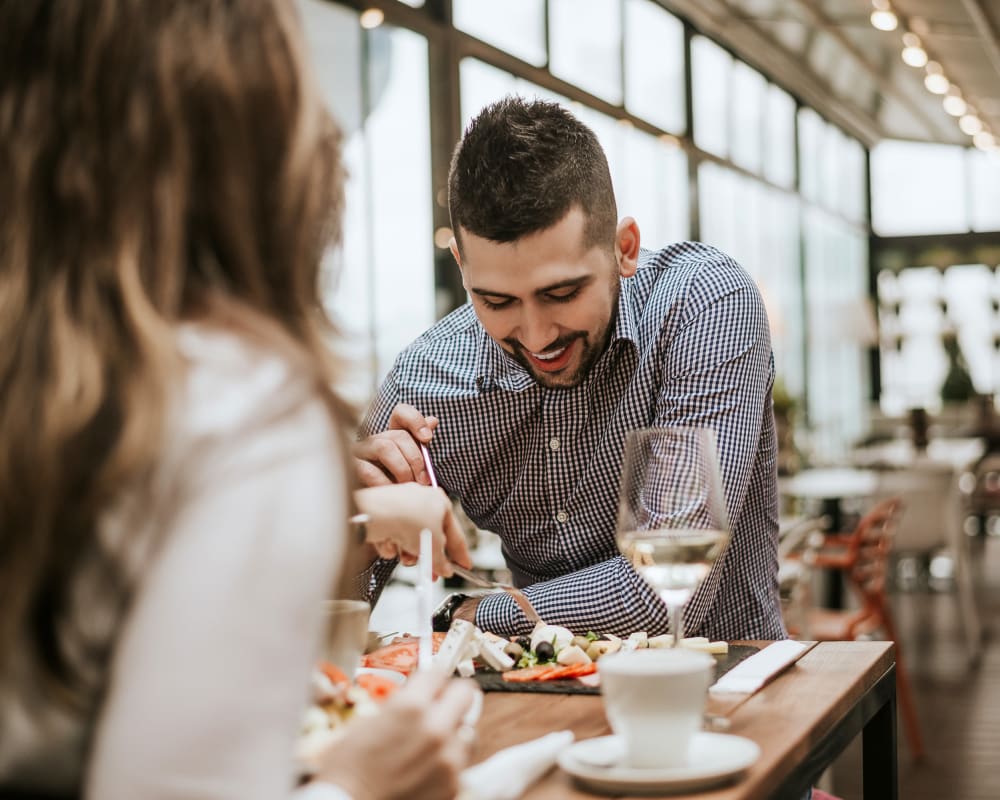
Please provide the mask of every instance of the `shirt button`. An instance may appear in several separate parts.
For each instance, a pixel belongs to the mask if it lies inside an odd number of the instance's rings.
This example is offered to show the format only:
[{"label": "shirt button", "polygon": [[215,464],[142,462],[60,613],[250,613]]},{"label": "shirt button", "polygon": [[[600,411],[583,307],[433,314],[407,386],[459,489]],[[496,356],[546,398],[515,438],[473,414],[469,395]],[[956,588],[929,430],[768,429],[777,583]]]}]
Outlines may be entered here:
[{"label": "shirt button", "polygon": [[554,451],[558,451],[560,447],[560,440],[556,437],[551,437],[548,443],[550,450]]},{"label": "shirt button", "polygon": [[560,510],[556,515],[556,520],[560,523],[565,523],[568,521],[569,517],[568,513],[564,510]]}]

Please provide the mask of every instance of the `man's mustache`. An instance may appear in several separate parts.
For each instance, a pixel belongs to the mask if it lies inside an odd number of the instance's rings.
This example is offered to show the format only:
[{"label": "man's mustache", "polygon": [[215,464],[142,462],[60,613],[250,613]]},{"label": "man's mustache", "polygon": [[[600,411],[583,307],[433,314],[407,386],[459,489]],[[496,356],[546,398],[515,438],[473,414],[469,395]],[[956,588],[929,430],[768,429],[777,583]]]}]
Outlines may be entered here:
[{"label": "man's mustache", "polygon": [[577,339],[586,339],[586,332],[578,331],[561,336],[539,351],[529,351],[516,338],[510,337],[501,340],[517,352],[526,353],[536,352],[541,353],[549,352],[567,346]]}]

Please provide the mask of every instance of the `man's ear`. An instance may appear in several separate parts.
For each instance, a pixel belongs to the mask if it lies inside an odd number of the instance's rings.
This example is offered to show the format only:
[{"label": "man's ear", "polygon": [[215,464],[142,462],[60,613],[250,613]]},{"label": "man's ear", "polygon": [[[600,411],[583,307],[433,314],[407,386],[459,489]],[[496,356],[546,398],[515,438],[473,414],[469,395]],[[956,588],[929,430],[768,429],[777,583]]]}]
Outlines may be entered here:
[{"label": "man's ear", "polygon": [[453,235],[449,241],[449,248],[460,270],[462,269],[462,265],[461,258],[456,238]]},{"label": "man's ear", "polygon": [[628,278],[635,274],[640,247],[640,232],[634,217],[624,217],[618,224],[616,231],[615,250],[619,268],[619,274],[623,277]]}]

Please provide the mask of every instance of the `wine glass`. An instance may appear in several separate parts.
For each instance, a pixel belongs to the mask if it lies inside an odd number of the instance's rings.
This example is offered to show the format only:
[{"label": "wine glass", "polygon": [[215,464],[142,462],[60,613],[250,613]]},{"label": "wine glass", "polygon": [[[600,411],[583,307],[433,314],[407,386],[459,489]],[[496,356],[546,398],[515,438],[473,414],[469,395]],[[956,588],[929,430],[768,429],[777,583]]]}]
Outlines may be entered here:
[{"label": "wine glass", "polygon": [[674,647],[678,646],[683,636],[682,609],[725,550],[730,538],[729,522],[721,483],[714,431],[702,428],[673,427],[630,431],[626,438],[621,479],[617,537],[618,548],[632,566],[662,599],[668,608]]}]

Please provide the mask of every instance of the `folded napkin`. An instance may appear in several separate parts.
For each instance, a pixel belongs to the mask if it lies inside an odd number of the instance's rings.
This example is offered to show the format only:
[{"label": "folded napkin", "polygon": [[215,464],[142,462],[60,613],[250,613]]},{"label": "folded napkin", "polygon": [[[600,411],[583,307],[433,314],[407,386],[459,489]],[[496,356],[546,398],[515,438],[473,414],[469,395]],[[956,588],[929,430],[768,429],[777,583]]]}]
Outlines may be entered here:
[{"label": "folded napkin", "polygon": [[758,690],[771,678],[797,659],[810,646],[794,640],[781,640],[773,643],[738,664],[722,676],[708,691],[713,694],[739,693],[749,694]]},{"label": "folded napkin", "polygon": [[460,781],[462,785],[458,800],[515,800],[554,766],[560,752],[574,742],[574,734],[568,730],[548,734],[539,738],[501,750],[488,759],[463,771]]}]

